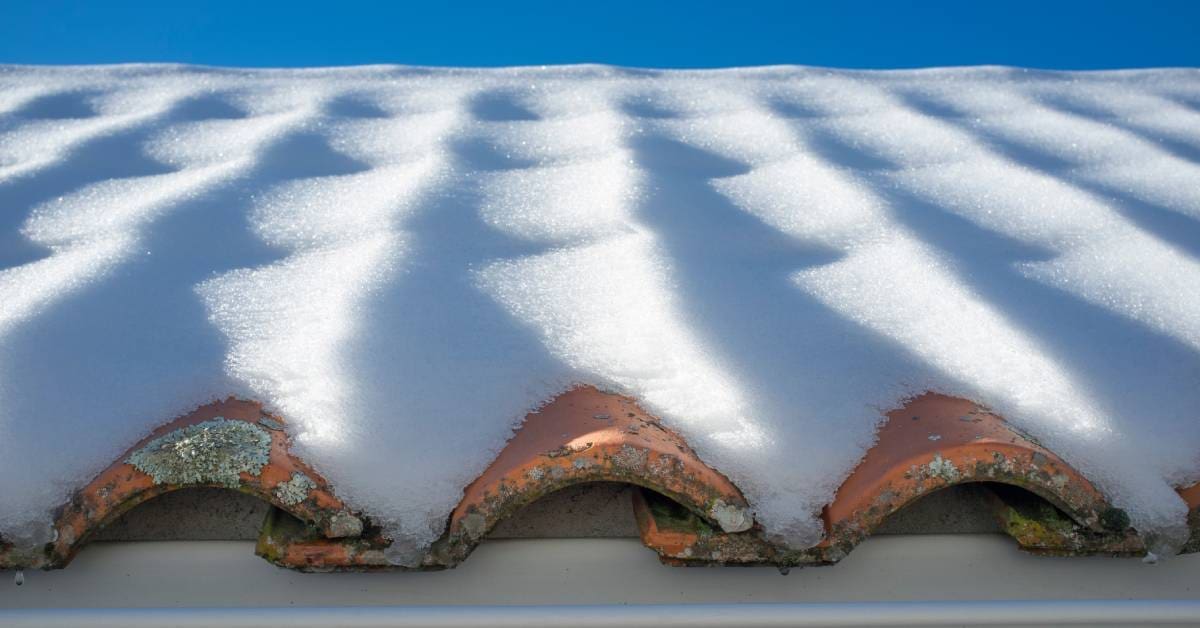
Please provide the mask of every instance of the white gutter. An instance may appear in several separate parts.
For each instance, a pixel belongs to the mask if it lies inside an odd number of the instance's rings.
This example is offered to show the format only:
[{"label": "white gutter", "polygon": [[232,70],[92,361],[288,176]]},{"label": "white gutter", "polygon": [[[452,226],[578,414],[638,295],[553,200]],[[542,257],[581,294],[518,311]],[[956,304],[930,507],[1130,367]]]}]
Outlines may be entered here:
[{"label": "white gutter", "polygon": [[1127,600],[1057,601],[1025,601],[970,601],[798,604],[698,604],[606,606],[479,606],[227,608],[119,609],[48,609],[0,611],[0,625],[9,627],[74,628],[81,626],[104,628],[176,627],[180,628],[218,626],[233,628],[285,625],[294,628],[425,626],[444,628],[467,626],[525,627],[558,626],[593,628],[612,626],[654,626],[658,628],[725,626],[835,626],[1050,625],[1178,625],[1200,623],[1200,600]]},{"label": "white gutter", "polygon": [[303,574],[277,568],[253,555],[253,542],[97,543],[86,548],[66,570],[26,572],[23,586],[13,584],[11,571],[0,575],[0,627],[47,626],[305,626],[601,626],[614,625],[693,626],[1132,625],[1200,623],[1200,555],[1181,556],[1148,566],[1138,559],[1037,557],[1019,552],[1010,538],[1001,536],[935,536],[870,538],[837,566],[794,570],[785,577],[772,568],[666,568],[635,539],[547,539],[486,542],[458,569],[424,573],[366,573]]}]

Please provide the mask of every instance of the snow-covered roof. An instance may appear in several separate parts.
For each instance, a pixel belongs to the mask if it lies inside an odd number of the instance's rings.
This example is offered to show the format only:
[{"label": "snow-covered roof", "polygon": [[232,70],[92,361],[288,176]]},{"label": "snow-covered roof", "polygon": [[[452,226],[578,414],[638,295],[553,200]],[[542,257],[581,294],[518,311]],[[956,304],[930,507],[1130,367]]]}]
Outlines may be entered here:
[{"label": "snow-covered roof", "polygon": [[987,405],[1083,473],[1161,547],[1178,547],[1186,536],[1187,508],[1175,489],[1200,481],[1200,70],[1052,73],[996,68],[869,72],[792,68],[668,72],[595,67],[464,70],[387,67],[311,70],[227,70],[172,66],[0,67],[0,536],[19,545],[46,542],[55,511],[117,456],[168,420],[228,396],[255,400],[287,419],[294,450],[328,480],[336,495],[407,547],[424,549],[443,532],[448,515],[526,415],[566,390],[587,384],[635,398],[741,489],[768,535],[798,548],[821,540],[820,512],[872,443],[885,412],[928,390]]}]

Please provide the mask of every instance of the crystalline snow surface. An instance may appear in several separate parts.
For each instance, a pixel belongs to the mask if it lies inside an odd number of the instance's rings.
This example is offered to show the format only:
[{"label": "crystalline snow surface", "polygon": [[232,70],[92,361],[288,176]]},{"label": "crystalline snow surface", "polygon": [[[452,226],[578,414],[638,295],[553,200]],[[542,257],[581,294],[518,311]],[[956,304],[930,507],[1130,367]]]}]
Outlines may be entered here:
[{"label": "crystalline snow surface", "polygon": [[405,561],[437,536],[464,486],[484,468],[527,412],[570,386],[585,382],[636,396],[745,490],[769,532],[801,547],[820,538],[816,515],[871,443],[882,411],[925,389],[965,396],[996,409],[1088,474],[1145,530],[1179,543],[1185,508],[1170,487],[1200,480],[1200,109],[1200,72],[1183,70],[1056,75],[994,68],[849,74],[801,68],[701,72],[648,72],[599,67],[479,71],[388,68],[254,72],[128,65],[108,68],[0,68],[0,341],[0,534],[19,543],[44,540],[53,509],[138,438],[170,418],[228,394],[258,399],[289,417],[300,453],[332,481],[341,496],[385,525]]}]

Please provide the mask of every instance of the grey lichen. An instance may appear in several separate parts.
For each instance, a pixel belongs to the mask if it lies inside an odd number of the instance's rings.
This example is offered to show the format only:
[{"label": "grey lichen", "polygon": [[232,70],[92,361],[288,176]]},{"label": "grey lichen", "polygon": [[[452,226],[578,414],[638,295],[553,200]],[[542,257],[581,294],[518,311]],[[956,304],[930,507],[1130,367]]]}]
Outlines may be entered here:
[{"label": "grey lichen", "polygon": [[710,508],[709,514],[722,530],[728,533],[734,533],[746,531],[752,527],[754,522],[753,514],[746,508],[727,503],[723,500],[717,499]]},{"label": "grey lichen", "polygon": [[944,459],[939,452],[935,457],[927,466],[928,472],[931,477],[939,477],[950,483],[956,482],[960,475],[959,471],[952,461]]},{"label": "grey lichen", "polygon": [[363,521],[359,518],[348,512],[343,511],[333,515],[329,522],[327,535],[332,538],[358,537],[362,534],[364,527]]},{"label": "grey lichen", "polygon": [[479,539],[483,537],[486,532],[486,519],[479,513],[473,512],[468,514],[462,519],[461,526],[466,535],[472,539]]},{"label": "grey lichen", "polygon": [[637,448],[626,445],[622,445],[620,451],[612,456],[613,463],[620,469],[627,471],[634,471],[642,469],[646,466],[648,459],[648,450]]},{"label": "grey lichen", "polygon": [[265,429],[250,423],[217,417],[210,420],[176,430],[153,440],[131,454],[125,461],[152,477],[156,484],[216,484],[236,489],[240,482],[239,473],[258,475],[269,460],[271,437]]},{"label": "grey lichen", "polygon": [[310,478],[302,472],[294,472],[290,479],[277,485],[274,491],[274,496],[284,504],[291,506],[299,503],[307,498],[309,491],[317,487],[316,483]]}]

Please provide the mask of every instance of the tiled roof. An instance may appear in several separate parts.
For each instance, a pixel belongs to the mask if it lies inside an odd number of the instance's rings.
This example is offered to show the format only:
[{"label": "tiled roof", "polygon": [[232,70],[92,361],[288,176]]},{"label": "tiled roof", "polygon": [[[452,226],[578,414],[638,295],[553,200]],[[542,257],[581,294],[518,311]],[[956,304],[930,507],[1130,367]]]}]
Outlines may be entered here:
[{"label": "tiled roof", "polygon": [[[985,408],[965,400],[929,393],[889,413],[876,442],[823,512],[827,538],[813,549],[793,550],[775,542],[757,525],[741,491],[725,476],[702,462],[684,440],[628,398],[584,386],[563,394],[527,418],[487,470],[466,489],[440,540],[420,558],[420,569],[448,568],[461,562],[496,524],[544,495],[569,487],[598,481],[634,484],[634,508],[643,543],[669,564],[769,564],[784,567],[836,563],[892,515],[926,495],[962,483],[984,483],[1001,526],[1026,551],[1055,554],[1143,555],[1146,545],[1123,511],[1116,508],[1077,470]],[[0,568],[63,568],[95,533],[138,504],[175,490],[194,487],[224,487],[250,494],[274,506],[261,529],[257,552],[276,565],[307,571],[395,569],[390,543],[369,520],[349,511],[323,478],[292,452],[285,418],[267,414],[254,402],[232,399],[204,406],[163,426],[131,448],[85,487],[57,517],[55,540],[37,552],[22,552],[0,545]],[[1190,510],[1191,539],[1184,551],[1200,551],[1200,484],[1179,489]]]},{"label": "tiled roof", "polygon": [[[487,531],[548,491],[604,480],[642,487],[646,530],[692,530],[700,541],[677,538],[667,560],[788,563],[834,561],[896,511],[938,488],[964,482],[1014,484],[1020,492],[993,491],[1007,530],[1041,551],[1175,552],[1188,541],[1188,507],[1174,489],[1200,479],[1197,369],[1200,344],[1200,260],[1196,246],[1200,71],[1192,69],[1073,74],[986,67],[882,73],[792,67],[669,72],[590,67],[476,70],[390,67],[270,71],[140,65],[136,67],[0,67],[0,210],[0,272],[0,533],[9,565],[59,564],[132,505],[181,486],[237,489],[277,508],[261,549],[275,560],[316,567],[444,566],[461,561]],[[582,382],[629,398],[575,389]]]}]

